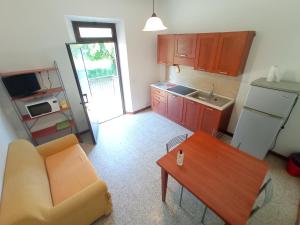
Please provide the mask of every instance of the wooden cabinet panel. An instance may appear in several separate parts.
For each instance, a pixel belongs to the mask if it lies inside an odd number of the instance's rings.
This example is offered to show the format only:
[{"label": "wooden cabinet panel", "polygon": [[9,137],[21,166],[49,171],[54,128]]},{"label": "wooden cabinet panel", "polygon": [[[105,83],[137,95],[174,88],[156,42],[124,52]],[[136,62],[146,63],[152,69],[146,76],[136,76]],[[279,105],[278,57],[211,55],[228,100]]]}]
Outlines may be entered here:
[{"label": "wooden cabinet panel", "polygon": [[202,115],[202,117],[200,121],[199,122],[199,129],[200,129],[212,135],[214,135],[215,132],[219,130],[220,121],[221,117],[221,111],[217,110],[207,106],[203,106]]},{"label": "wooden cabinet panel", "polygon": [[172,120],[178,123],[180,123],[182,122],[183,106],[183,98],[179,96],[168,93],[167,96],[167,117]]},{"label": "wooden cabinet panel", "polygon": [[153,111],[162,115],[166,116],[166,92],[156,88],[151,87],[151,106]]},{"label": "wooden cabinet panel", "polygon": [[218,44],[217,54],[215,63],[214,72],[226,75],[237,76],[243,72],[254,36],[256,32],[248,31],[243,32],[230,32],[220,33]]},{"label": "wooden cabinet panel", "polygon": [[158,35],[157,40],[157,60],[158,64],[162,64],[173,65],[174,63],[174,39],[175,35]]},{"label": "wooden cabinet panel", "polygon": [[182,34],[178,35],[175,35],[175,49],[174,64],[177,64],[189,66],[194,66],[194,62],[196,54],[196,50],[197,36],[196,34]]},{"label": "wooden cabinet panel", "polygon": [[159,100],[160,99],[154,98],[152,100],[152,109],[153,111],[162,115],[166,115],[166,103]]},{"label": "wooden cabinet panel", "polygon": [[219,37],[219,33],[212,33],[208,34],[198,34],[197,39],[196,57],[195,62],[195,69],[203,71],[210,72],[213,70],[213,64],[215,60],[218,44]]},{"label": "wooden cabinet panel", "polygon": [[202,104],[192,101],[193,100],[184,99],[184,105],[183,120],[182,122],[184,126],[188,129],[192,131],[196,131],[198,128],[198,123],[199,121],[202,117],[202,111],[203,107]]}]

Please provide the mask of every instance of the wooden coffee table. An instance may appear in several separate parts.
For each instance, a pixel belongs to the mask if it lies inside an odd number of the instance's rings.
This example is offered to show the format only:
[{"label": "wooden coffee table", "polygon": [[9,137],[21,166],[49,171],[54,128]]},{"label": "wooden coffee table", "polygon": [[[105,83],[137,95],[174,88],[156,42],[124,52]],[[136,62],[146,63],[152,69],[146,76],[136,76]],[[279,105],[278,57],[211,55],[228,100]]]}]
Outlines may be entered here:
[{"label": "wooden coffee table", "polygon": [[[246,224],[251,212],[259,190],[261,185],[268,170],[268,167],[266,163],[234,148],[203,132],[199,131],[185,141],[170,152],[158,160],[157,163],[161,168],[162,192],[162,201],[165,202],[166,196],[168,176],[169,174],[190,192],[194,195],[228,224],[235,225],[242,225]],[[183,150],[185,155],[184,160],[184,165],[181,167],[176,165],[176,156],[179,149]]]}]

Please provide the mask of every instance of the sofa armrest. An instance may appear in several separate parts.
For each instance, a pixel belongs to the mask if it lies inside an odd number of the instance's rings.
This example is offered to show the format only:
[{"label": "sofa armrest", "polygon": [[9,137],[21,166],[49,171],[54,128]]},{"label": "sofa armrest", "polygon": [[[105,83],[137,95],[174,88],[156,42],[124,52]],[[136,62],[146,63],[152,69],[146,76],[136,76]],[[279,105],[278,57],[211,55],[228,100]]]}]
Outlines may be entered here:
[{"label": "sofa armrest", "polygon": [[63,225],[67,225],[71,224],[73,225],[90,224],[103,215],[108,215],[112,209],[111,198],[106,185],[102,180],[99,180],[94,183],[90,185],[78,193],[62,202],[56,205],[51,209],[49,213],[50,221],[54,221],[50,225],[56,225],[58,224]]},{"label": "sofa armrest", "polygon": [[79,143],[77,138],[74,134],[70,134],[68,135],[63,137],[49,142],[41,145],[37,146],[37,149],[39,153],[44,159],[48,157],[49,156],[62,151],[63,150]]}]

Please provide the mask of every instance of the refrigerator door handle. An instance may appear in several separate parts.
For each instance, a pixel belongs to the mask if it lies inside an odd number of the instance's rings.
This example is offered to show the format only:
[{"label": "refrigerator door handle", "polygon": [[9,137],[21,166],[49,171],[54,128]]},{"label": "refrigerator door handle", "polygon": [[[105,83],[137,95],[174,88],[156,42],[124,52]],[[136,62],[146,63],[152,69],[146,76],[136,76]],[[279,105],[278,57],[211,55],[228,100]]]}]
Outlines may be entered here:
[{"label": "refrigerator door handle", "polygon": [[271,114],[256,110],[252,108],[250,108],[246,106],[242,107],[246,110],[253,112],[257,114],[261,114],[261,115],[270,117],[275,118],[282,120],[283,120],[283,117],[278,116]]}]

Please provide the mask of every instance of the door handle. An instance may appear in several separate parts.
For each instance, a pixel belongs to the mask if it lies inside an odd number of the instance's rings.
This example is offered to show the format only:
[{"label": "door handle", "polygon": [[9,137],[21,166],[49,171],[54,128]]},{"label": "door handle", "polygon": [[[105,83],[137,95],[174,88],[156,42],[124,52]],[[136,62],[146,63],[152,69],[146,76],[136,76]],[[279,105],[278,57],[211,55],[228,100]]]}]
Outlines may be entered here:
[{"label": "door handle", "polygon": [[204,108],[210,111],[214,111],[214,110],[208,107]]},{"label": "door handle", "polygon": [[85,104],[89,103],[88,99],[87,94],[84,94],[82,95],[83,99],[83,103]]},{"label": "door handle", "polygon": [[229,73],[223,71],[219,71],[220,74],[225,74],[225,75]]},{"label": "door handle", "polygon": [[187,57],[187,54],[181,54],[178,56],[183,57]]}]

